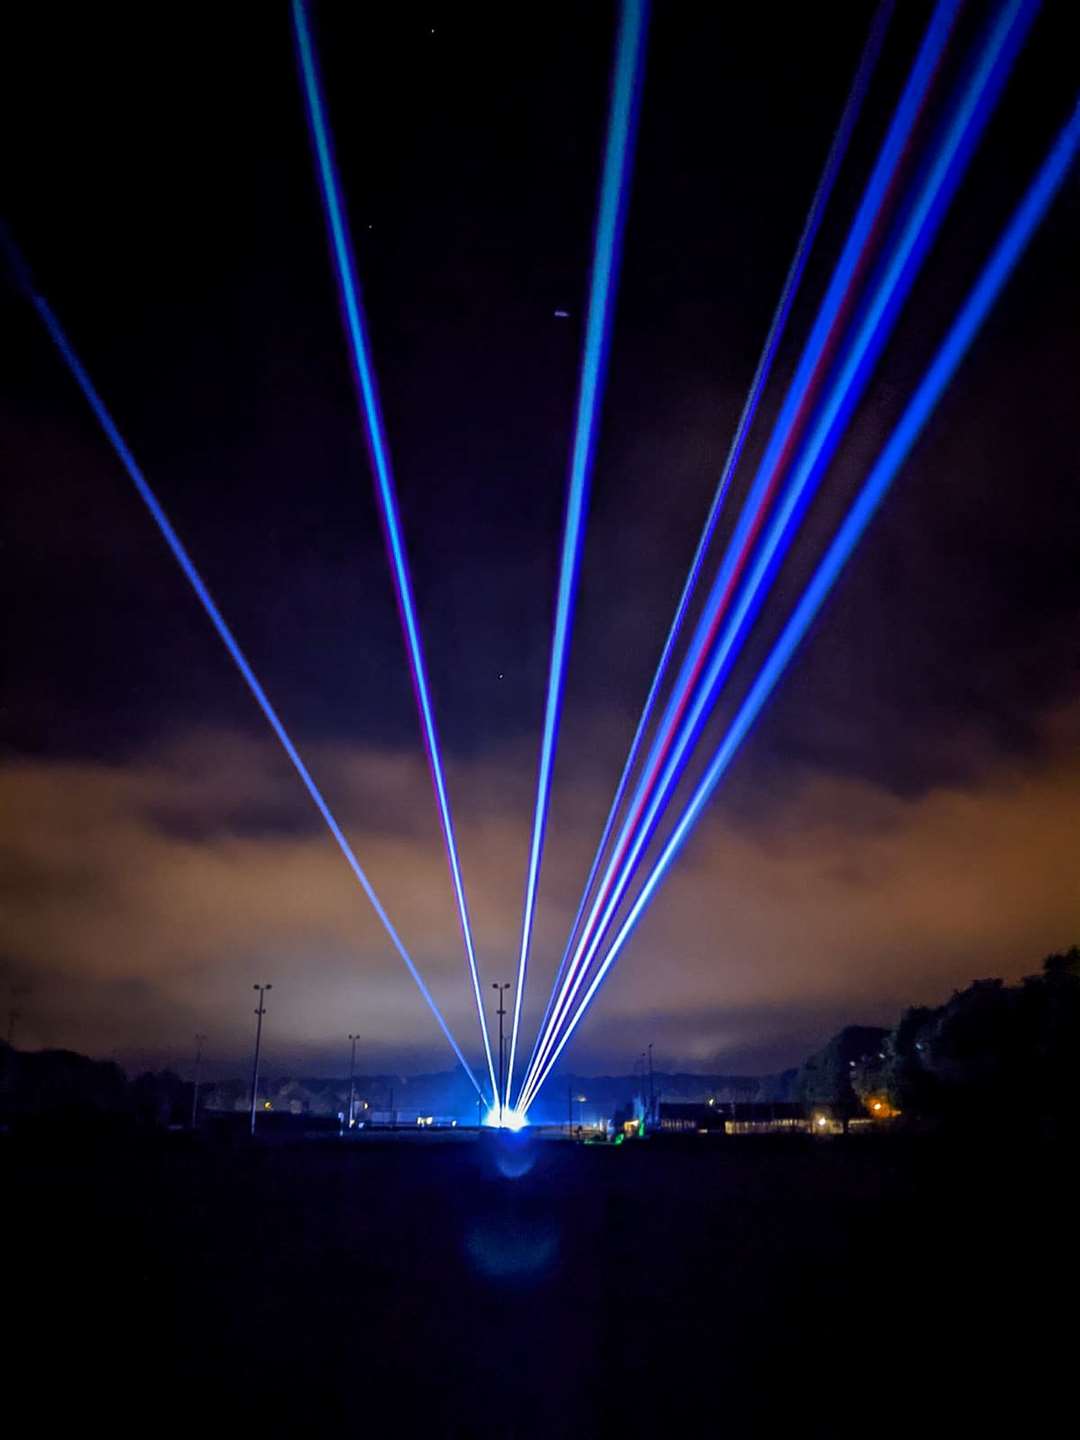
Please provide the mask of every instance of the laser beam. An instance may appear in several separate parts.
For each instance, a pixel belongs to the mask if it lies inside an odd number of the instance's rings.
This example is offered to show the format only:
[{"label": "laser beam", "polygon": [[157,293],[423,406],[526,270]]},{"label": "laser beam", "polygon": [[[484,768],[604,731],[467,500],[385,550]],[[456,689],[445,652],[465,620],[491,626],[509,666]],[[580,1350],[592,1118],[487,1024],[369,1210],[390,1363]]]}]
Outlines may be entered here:
[{"label": "laser beam", "polygon": [[1067,175],[1080,149],[1080,99],[1009,223],[929,367],[747,695],[620,928],[575,1013],[520,1110],[527,1111],[673,863],[735,755],[782,676],[938,404]]},{"label": "laser beam", "polygon": [[623,0],[620,12],[610,110],[594,243],[590,292],[566,508],[533,823],[523,905],[522,924],[505,1095],[511,1092],[549,802],[574,603],[576,595],[584,525],[614,308],[645,55],[648,15],[647,0]]},{"label": "laser beam", "polygon": [[[688,713],[683,714],[662,773],[643,819],[638,811],[624,829],[626,844],[621,844],[604,880],[609,899],[597,921],[595,906],[590,940],[576,958],[575,985],[566,989],[545,1044],[550,1050],[555,1028],[567,1014],[688,761],[689,756],[761,606],[808,505],[836,449],[945,214],[1038,7],[1034,0],[1011,0],[992,22],[976,63],[955,104],[943,137],[869,302],[830,391],[741,592]],[[710,639],[723,616],[729,593],[720,574],[700,623]],[[691,683],[697,682],[708,654],[704,646]],[[717,618],[709,619],[709,606],[716,606]]]},{"label": "laser beam", "polygon": [[743,506],[651,746],[629,810],[557,1000],[533,1056],[550,1044],[584,979],[593,930],[604,907],[674,739],[711,644],[761,524],[785,463],[810,409],[816,388],[822,381],[868,255],[956,21],[962,0],[938,0],[872,171],[763,456]]},{"label": "laser beam", "polygon": [[570,958],[578,931],[647,730],[673,653],[748,434],[753,423],[809,257],[873,75],[896,0],[883,0],[876,12],[850,90],[792,260],[714,495],[616,789],[582,892],[536,1038],[526,1075],[533,1065]]},{"label": "laser beam", "polygon": [[427,985],[416,966],[337,821],[191,559],[47,301],[34,285],[28,270],[9,235],[5,237],[5,248],[13,252],[13,266],[22,286],[165,541],[330,832],[456,1056],[477,1091],[482,1095],[481,1088]]},{"label": "laser beam", "polygon": [[475,951],[430,692],[410,573],[405,549],[388,442],[383,421],[357,271],[317,61],[305,0],[293,0],[292,10],[300,70],[324,210],[358,398],[404,638],[440,822],[493,1096],[497,1096],[495,1069],[483,1003]]}]

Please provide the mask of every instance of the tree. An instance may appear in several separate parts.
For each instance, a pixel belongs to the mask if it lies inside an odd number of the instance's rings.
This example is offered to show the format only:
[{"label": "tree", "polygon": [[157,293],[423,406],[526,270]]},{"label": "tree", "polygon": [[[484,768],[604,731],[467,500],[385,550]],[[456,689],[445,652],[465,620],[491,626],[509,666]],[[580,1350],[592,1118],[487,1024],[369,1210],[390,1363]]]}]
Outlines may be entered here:
[{"label": "tree", "polygon": [[842,1122],[846,1133],[849,1121],[862,1112],[862,1105],[853,1083],[852,1074],[856,1067],[877,1057],[884,1058],[883,1046],[888,1031],[878,1027],[848,1026],[833,1037],[823,1049],[808,1057],[801,1068],[797,1085],[798,1098],[807,1109],[821,1111]]},{"label": "tree", "polygon": [[996,1126],[1008,1122],[1060,1132],[1080,1124],[1080,1077],[1075,1060],[1080,1051],[1080,947],[1045,957],[1039,974],[1026,977],[1018,986],[1007,986],[999,979],[979,979],[936,1009],[909,1009],[882,1046],[885,1057],[880,1076],[890,1102],[905,1113],[971,1127]]}]

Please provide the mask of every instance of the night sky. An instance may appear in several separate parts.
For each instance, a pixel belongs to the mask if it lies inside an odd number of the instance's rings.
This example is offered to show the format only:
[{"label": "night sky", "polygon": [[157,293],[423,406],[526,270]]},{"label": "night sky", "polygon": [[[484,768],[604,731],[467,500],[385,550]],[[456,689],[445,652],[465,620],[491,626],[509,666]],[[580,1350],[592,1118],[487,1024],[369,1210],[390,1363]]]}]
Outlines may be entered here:
[{"label": "night sky", "polygon": [[[1018,976],[1080,937],[1080,285],[1080,182],[1074,173],[858,554],[569,1052],[574,1070],[628,1069],[649,1040],[664,1067],[762,1071],[794,1063],[843,1023],[890,1023],[908,1002],[935,1003],[979,975]],[[6,22],[4,210],[46,293],[335,810],[463,1045],[480,1055],[459,938],[355,402],[297,79],[287,5],[18,8]],[[253,981],[274,981],[266,1044],[270,1069],[341,1070],[345,1031],[360,1031],[368,1068],[445,1068],[451,1055],[31,310],[8,283],[1,294],[4,639],[0,980],[19,994],[19,1045],[67,1045],[132,1064],[182,1063],[199,1029],[223,1071],[247,1051]],[[315,14],[485,986],[514,973],[614,25],[613,7],[352,6],[326,3]],[[608,391],[594,479],[524,1031],[529,1045],[653,668],[872,15],[869,4],[659,5],[653,21]],[[1076,99],[1071,5],[1047,4],[733,687],[744,687],[1013,206]],[[901,4],[762,413],[772,420],[930,7]],[[759,421],[738,477],[744,489],[768,431]],[[975,35],[986,9],[971,4],[962,37]]]}]

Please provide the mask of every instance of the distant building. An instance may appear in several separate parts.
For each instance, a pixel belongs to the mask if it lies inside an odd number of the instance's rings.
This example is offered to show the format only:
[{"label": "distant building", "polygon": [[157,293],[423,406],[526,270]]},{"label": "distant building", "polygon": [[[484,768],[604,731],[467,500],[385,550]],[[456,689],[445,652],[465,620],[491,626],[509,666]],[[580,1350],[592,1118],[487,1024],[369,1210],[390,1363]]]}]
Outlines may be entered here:
[{"label": "distant building", "polygon": [[725,1106],[724,1130],[729,1135],[796,1132],[806,1132],[812,1129],[813,1121],[807,1115],[802,1103],[787,1101],[765,1102],[755,1101],[729,1107]]},{"label": "distant building", "polygon": [[724,1133],[724,1118],[722,1112],[715,1105],[695,1103],[660,1101],[657,1107],[658,1111],[656,1129],[663,1133]]},{"label": "distant building", "polygon": [[738,1135],[772,1133],[803,1133],[813,1130],[814,1122],[800,1103],[788,1101],[746,1101],[739,1103],[710,1100],[704,1103],[659,1102],[656,1129],[662,1133],[684,1133]]}]

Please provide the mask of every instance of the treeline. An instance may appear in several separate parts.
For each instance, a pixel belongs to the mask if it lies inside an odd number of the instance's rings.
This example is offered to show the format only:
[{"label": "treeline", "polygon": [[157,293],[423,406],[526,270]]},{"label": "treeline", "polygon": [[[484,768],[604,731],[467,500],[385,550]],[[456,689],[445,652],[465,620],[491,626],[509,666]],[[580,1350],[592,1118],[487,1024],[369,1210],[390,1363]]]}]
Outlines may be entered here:
[{"label": "treeline", "polygon": [[895,1119],[906,1124],[942,1124],[980,1129],[1018,1123],[1052,1134],[1080,1127],[1080,946],[1046,957],[1039,972],[1011,986],[998,979],[978,980],[937,1008],[910,1007],[892,1030],[848,1027],[802,1065],[798,1082],[799,1099],[846,1123],[856,1117]]},{"label": "treeline", "polygon": [[130,1080],[115,1062],[95,1060],[69,1050],[18,1051],[0,1041],[0,1120],[8,1125],[49,1118],[87,1124],[111,1120],[120,1124],[152,1127],[184,1124],[190,1120],[193,1086],[170,1071],[147,1072]]}]

